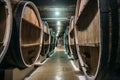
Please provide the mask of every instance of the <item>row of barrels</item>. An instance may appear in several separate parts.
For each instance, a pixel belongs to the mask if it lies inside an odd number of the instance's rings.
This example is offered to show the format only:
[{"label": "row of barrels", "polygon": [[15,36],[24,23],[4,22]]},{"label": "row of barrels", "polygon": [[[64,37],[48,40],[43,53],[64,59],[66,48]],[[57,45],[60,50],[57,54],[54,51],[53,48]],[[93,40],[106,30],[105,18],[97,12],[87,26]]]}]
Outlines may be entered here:
[{"label": "row of barrels", "polygon": [[78,60],[77,63],[78,66],[77,67],[83,72],[86,77],[87,80],[119,80],[120,78],[120,1],[118,0],[77,0],[76,12],[75,17],[72,17],[70,23],[69,29],[68,30],[68,34],[65,34],[65,47],[68,54],[69,55],[74,59],[74,61]]},{"label": "row of barrels", "polygon": [[51,51],[55,49],[53,48],[56,46],[50,46],[53,45],[55,43],[55,39],[53,42],[53,37],[50,36],[49,26],[48,26],[47,22],[42,22],[41,17],[40,19],[40,14],[36,6],[32,2],[28,1],[21,1],[14,3],[14,5],[13,6],[12,1],[8,0],[0,0],[0,37],[0,68],[14,68],[12,67],[24,68],[33,66],[37,61],[42,62],[42,60],[48,58],[46,57],[50,55],[49,53],[51,48]]}]

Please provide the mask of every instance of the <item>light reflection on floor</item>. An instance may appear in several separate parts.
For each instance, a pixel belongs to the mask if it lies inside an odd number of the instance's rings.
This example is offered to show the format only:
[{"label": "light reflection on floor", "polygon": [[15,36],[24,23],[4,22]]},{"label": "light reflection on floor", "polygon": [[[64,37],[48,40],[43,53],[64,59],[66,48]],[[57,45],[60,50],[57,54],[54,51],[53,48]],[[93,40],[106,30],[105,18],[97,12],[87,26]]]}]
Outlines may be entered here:
[{"label": "light reflection on floor", "polygon": [[56,75],[55,80],[61,80],[63,79],[59,76],[57,76]]},{"label": "light reflection on floor", "polygon": [[[70,64],[71,63],[73,67],[76,72],[80,72],[79,68],[77,68],[72,60],[70,60]],[[85,76],[80,74],[81,75],[77,75],[77,76],[79,79],[80,80],[86,80]]]},{"label": "light reflection on floor", "polygon": [[38,67],[38,69],[34,72],[35,73],[31,75],[27,78],[24,80],[85,80],[85,78],[81,73],[77,67],[75,66],[73,61],[71,60],[69,60],[69,59],[65,53],[64,54],[64,49],[62,48],[58,49],[60,48],[56,48],[55,50],[56,52],[51,56],[52,57],[48,59],[42,66]]}]

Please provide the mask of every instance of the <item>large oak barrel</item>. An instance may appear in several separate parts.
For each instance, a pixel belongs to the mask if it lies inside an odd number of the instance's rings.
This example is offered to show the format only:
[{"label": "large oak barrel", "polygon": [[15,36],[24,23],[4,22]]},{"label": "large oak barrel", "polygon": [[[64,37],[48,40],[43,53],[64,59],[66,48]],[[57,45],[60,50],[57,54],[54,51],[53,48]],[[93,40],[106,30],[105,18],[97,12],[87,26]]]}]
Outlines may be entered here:
[{"label": "large oak barrel", "polygon": [[50,35],[49,26],[47,22],[43,22],[43,31],[44,29],[43,41],[42,50],[40,54],[41,54],[41,58],[43,58],[39,60],[43,61],[44,60],[48,57],[49,50],[50,48],[50,44],[51,40],[50,42],[51,38]]},{"label": "large oak barrel", "polygon": [[79,58],[77,57],[76,48],[75,43],[76,45],[75,40],[75,33],[74,29],[75,25],[75,21],[74,16],[72,16],[70,22],[69,30],[68,35],[69,40],[70,52],[71,54],[69,55],[75,59]]},{"label": "large oak barrel", "polygon": [[68,43],[68,35],[64,34],[64,45],[65,51],[68,55],[69,52]]},{"label": "large oak barrel", "polygon": [[0,64],[2,60],[3,60],[4,56],[6,53],[7,52],[11,37],[12,29],[12,9],[11,4],[9,0],[0,0]]},{"label": "large oak barrel", "polygon": [[[107,0],[99,0],[99,3],[98,0],[78,0],[76,12],[76,24],[77,26],[75,32],[76,30],[76,37],[75,35],[77,51],[80,63],[82,67],[82,69],[85,75],[88,80],[112,80],[116,79],[118,80],[120,75],[119,72],[120,74],[119,68],[120,70],[120,54],[119,56],[120,50],[119,51],[120,46],[119,42],[120,34],[120,27],[118,22],[119,16],[118,14],[120,14],[118,11],[118,5],[117,0],[111,0],[109,4],[109,1]],[[83,3],[82,5],[80,4]],[[79,18],[78,16],[79,14]]]},{"label": "large oak barrel", "polygon": [[75,37],[75,28],[74,30],[75,26],[75,18],[76,17],[72,16],[70,22],[69,26],[70,24],[69,28],[68,37],[69,47],[70,53],[69,51],[69,56],[73,59],[74,63],[76,66],[76,67],[80,68],[79,63],[79,59],[78,58],[76,46]]},{"label": "large oak barrel", "polygon": [[39,12],[37,8],[32,2],[26,1],[20,1],[16,6],[16,7],[14,11],[14,20],[13,25],[14,23],[12,34],[12,38],[9,50],[7,56],[6,54],[5,62],[8,63],[4,65],[11,65],[16,66],[20,68],[31,67],[35,63],[38,58],[40,54],[41,49],[43,40],[43,28],[42,21],[41,21]]},{"label": "large oak barrel", "polygon": [[15,17],[14,15],[15,19],[16,25],[14,28],[14,32],[16,32],[12,35],[14,35],[14,43],[18,43],[14,45],[15,49],[16,47],[14,55],[16,56],[16,61],[17,61],[19,66],[22,67],[28,67],[32,65],[36,61],[39,56],[39,52],[40,54],[43,38],[43,34],[42,30],[43,30],[42,22],[40,18],[40,15],[38,11],[36,6],[31,2],[21,1],[18,5],[15,10]]},{"label": "large oak barrel", "polygon": [[64,46],[66,54],[70,55],[70,47],[69,49],[70,45],[69,47],[69,41],[68,37],[69,25],[66,29],[65,33],[64,34]]},{"label": "large oak barrel", "polygon": [[51,36],[50,45],[48,57],[49,56],[52,54],[53,54],[56,44],[56,40],[55,33],[54,34],[52,29],[50,29],[50,38]]}]

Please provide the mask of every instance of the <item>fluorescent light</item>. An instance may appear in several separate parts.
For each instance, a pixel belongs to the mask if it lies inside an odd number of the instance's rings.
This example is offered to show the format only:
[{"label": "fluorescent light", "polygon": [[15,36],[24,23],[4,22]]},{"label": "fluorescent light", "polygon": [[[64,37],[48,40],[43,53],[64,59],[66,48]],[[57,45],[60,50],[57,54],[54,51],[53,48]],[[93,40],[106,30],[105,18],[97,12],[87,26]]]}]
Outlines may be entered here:
[{"label": "fluorescent light", "polygon": [[60,14],[60,12],[56,11],[55,14],[57,16],[61,15]]},{"label": "fluorescent light", "polygon": [[57,10],[58,12],[59,8],[54,8],[56,12]]},{"label": "fluorescent light", "polygon": [[61,25],[60,21],[57,21],[57,25]]},{"label": "fluorescent light", "polygon": [[57,26],[57,30],[60,31],[61,27],[59,26]]}]

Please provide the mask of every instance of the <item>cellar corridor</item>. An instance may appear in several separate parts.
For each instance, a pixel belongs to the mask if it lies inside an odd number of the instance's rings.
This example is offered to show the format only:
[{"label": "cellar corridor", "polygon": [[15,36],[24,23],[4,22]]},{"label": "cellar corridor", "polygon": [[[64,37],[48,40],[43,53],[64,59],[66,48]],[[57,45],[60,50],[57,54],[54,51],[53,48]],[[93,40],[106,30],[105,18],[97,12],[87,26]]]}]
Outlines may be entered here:
[{"label": "cellar corridor", "polygon": [[78,70],[74,68],[76,67],[71,64],[72,62],[73,61],[69,58],[68,57],[66,53],[65,55],[64,49],[58,48],[56,48],[55,51],[55,53],[41,66],[36,69],[30,76],[25,78],[25,80],[85,80],[84,75],[83,77],[82,73]]},{"label": "cellar corridor", "polygon": [[120,0],[0,0],[0,80],[120,80]]}]

